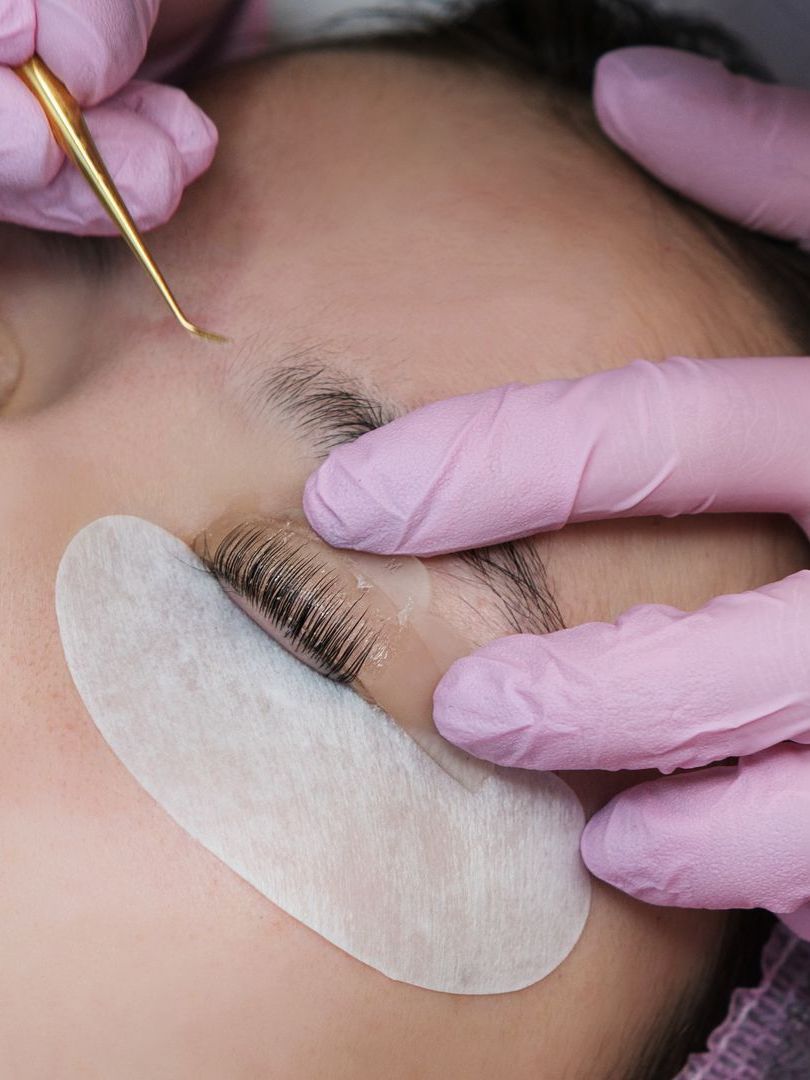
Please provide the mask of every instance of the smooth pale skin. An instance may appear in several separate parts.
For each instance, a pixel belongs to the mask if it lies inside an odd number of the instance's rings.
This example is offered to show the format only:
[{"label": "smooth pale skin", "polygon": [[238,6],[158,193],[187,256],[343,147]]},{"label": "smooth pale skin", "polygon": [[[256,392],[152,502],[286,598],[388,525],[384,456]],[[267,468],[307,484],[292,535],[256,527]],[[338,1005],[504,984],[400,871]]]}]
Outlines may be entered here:
[{"label": "smooth pale skin", "polygon": [[[26,361],[21,381],[0,422],[0,732],[0,848],[5,852],[0,903],[0,1037],[6,1073],[25,1080],[47,1076],[346,1078],[512,1078],[621,1075],[643,1033],[703,973],[725,916],[645,907],[596,882],[591,919],[573,954],[548,979],[522,993],[494,998],[452,998],[391,982],[335,949],[277,909],[196,844],[149,799],[106,747],[78,698],[64,664],[53,612],[53,585],[59,558],[75,531],[103,514],[135,513],[189,540],[236,501],[276,510],[296,504],[315,459],[282,418],[250,409],[255,380],[306,349],[409,406],[502,382],[576,375],[641,356],[782,353],[793,347],[766,310],[701,237],[612,152],[589,146],[522,102],[520,93],[497,78],[387,55],[326,53],[223,73],[198,96],[223,133],[222,152],[171,224],[154,238],[156,252],[192,316],[236,339],[231,347],[204,346],[181,333],[133,262],[91,284],[66,263],[47,269],[23,232],[0,234],[0,320]],[[799,568],[805,553],[794,532],[777,520],[710,519],[588,525],[540,540],[568,623],[614,616],[633,602],[659,600],[693,608],[716,593],[753,587]],[[507,630],[492,611],[472,612],[469,585],[445,562],[433,565],[436,595],[449,616],[483,641]],[[581,774],[571,779],[590,809],[606,799],[616,779]]]}]

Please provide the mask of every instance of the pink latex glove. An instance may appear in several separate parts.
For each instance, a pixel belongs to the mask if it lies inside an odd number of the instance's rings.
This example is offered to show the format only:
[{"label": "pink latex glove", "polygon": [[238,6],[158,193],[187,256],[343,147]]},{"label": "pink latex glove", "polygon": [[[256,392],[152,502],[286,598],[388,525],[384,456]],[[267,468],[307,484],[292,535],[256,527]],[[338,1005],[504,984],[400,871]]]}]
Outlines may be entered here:
[{"label": "pink latex glove", "polygon": [[77,171],[63,166],[65,158],[53,138],[40,106],[11,68],[27,60],[36,50],[84,107],[89,128],[138,224],[147,230],[171,218],[186,187],[210,165],[218,138],[213,123],[179,89],[131,79],[143,60],[161,0],[0,0],[0,219],[32,227],[85,234],[113,234],[116,230]]},{"label": "pink latex glove", "polygon": [[[765,906],[810,938],[810,676],[810,570],[747,594],[717,598],[695,614],[657,605],[633,607],[613,624],[588,624],[544,636],[512,636],[492,643],[452,665],[435,693],[435,719],[443,735],[474,754],[502,764],[538,769],[659,769],[664,773],[740,756],[738,767],[712,767],[644,783],[619,795],[591,819],[583,835],[582,856],[595,875],[652,904],[715,908]],[[802,358],[696,360],[673,358],[659,365],[644,361],[577,380],[501,388],[427,406],[336,450],[308,481],[304,505],[312,526],[332,544],[386,553],[435,554],[503,541],[578,521],[619,516],[749,511],[789,513],[810,534],[810,360]],[[667,183],[733,216],[803,240],[810,236],[810,95],[730,77],[715,63],[668,50],[632,49],[603,58],[597,84],[597,108],[604,128]]]}]

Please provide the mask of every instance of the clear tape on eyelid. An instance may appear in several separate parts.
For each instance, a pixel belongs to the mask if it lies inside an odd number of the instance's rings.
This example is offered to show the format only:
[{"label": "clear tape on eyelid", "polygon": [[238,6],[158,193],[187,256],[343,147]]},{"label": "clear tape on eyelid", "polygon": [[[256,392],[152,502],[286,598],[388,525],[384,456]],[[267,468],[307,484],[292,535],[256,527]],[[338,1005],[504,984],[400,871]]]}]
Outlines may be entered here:
[{"label": "clear tape on eyelid", "polygon": [[570,954],[585,927],[592,888],[578,851],[585,816],[573,791],[557,776],[498,769],[474,795],[440,770],[397,725],[347,688],[326,680],[290,656],[237,608],[186,545],[156,526],[136,518],[114,517],[93,522],[73,538],[58,567],[55,610],[69,671],[97,729],[119,761],[182,829],[278,907],[353,957],[394,979],[432,990],[461,994],[496,994],[521,989],[547,976]]},{"label": "clear tape on eyelid", "polygon": [[[431,609],[431,577],[421,560],[411,557],[386,557],[330,549],[311,530],[302,515],[293,512],[280,516],[251,519],[247,514],[230,512],[212,525],[195,546],[210,555],[223,538],[244,525],[260,525],[270,539],[289,536],[289,545],[299,554],[328,569],[346,609],[360,600],[368,633],[375,636],[375,644],[359,675],[357,689],[406,731],[437,764],[469,791],[478,791],[495,767],[475,758],[443,739],[432,719],[432,700],[434,688],[451,663],[472,651],[474,645]],[[239,604],[253,618],[249,605]]]}]

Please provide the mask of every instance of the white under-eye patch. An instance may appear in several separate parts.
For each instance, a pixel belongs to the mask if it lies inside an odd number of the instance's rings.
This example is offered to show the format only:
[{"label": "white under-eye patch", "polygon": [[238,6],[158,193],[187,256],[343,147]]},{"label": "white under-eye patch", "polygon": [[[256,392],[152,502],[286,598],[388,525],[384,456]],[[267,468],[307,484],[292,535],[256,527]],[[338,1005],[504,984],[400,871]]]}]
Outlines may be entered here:
[{"label": "white under-eye patch", "polygon": [[447,775],[394,723],[347,688],[329,682],[287,654],[237,609],[186,545],[158,527],[133,517],[97,520],[74,537],[59,567],[56,602],[63,646],[72,677],[99,731],[125,767],[181,827],[274,903],[347,953],[394,979],[439,991],[482,995],[516,990],[542,979],[569,954],[581,934],[589,908],[591,884],[578,854],[584,814],[574,793],[555,775],[498,770],[473,794]]}]

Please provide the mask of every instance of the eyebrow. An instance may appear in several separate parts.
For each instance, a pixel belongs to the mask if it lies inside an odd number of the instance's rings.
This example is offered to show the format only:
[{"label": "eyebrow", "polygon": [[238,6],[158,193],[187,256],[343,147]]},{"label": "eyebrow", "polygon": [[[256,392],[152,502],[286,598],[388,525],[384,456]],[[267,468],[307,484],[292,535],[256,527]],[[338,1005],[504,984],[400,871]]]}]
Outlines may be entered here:
[{"label": "eyebrow", "polygon": [[[325,363],[312,360],[312,349],[287,357],[284,364],[268,374],[265,369],[253,383],[251,394],[254,406],[263,412],[269,408],[278,413],[312,446],[319,457],[324,458],[334,448],[354,440],[394,420],[407,411],[397,403],[376,398],[360,381]],[[527,539],[459,552],[454,557],[477,582],[487,587],[506,626],[514,633],[550,633],[566,627],[555,598],[546,567],[535,546]]]}]

